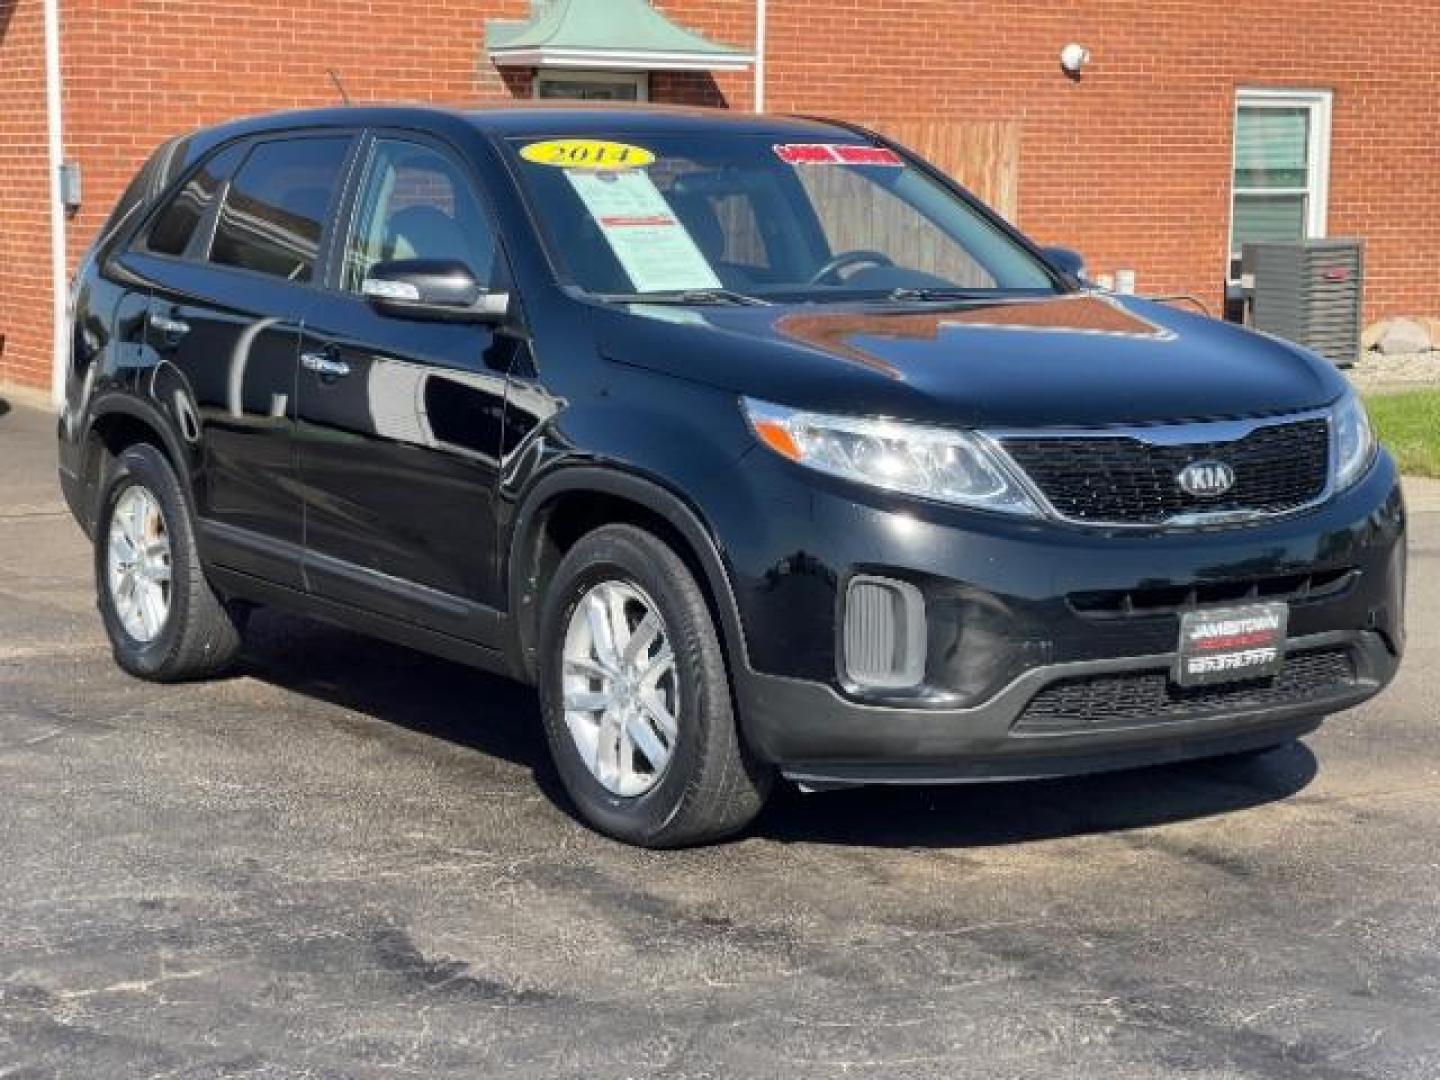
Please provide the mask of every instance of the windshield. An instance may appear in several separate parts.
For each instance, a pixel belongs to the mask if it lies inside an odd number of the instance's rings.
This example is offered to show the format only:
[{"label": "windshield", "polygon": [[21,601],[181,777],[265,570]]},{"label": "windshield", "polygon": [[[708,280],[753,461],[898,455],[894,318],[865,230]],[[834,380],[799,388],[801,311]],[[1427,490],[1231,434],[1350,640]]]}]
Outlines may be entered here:
[{"label": "windshield", "polygon": [[609,139],[514,139],[509,144],[520,181],[540,223],[553,261],[575,285],[591,293],[618,296],[677,294],[812,300],[932,293],[1058,292],[1056,280],[1035,257],[964,201],[886,148],[855,140],[830,144],[776,144],[773,138],[712,133],[707,135],[616,135]]}]

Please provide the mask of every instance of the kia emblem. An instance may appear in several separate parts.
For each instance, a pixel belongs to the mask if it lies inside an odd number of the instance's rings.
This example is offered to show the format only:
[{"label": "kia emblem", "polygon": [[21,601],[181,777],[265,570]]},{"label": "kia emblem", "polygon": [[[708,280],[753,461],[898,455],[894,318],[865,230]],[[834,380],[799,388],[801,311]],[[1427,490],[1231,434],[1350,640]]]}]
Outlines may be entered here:
[{"label": "kia emblem", "polygon": [[1181,490],[1195,498],[1215,498],[1223,495],[1234,489],[1236,478],[1233,469],[1226,463],[1214,460],[1204,460],[1189,463],[1177,474],[1176,481]]}]

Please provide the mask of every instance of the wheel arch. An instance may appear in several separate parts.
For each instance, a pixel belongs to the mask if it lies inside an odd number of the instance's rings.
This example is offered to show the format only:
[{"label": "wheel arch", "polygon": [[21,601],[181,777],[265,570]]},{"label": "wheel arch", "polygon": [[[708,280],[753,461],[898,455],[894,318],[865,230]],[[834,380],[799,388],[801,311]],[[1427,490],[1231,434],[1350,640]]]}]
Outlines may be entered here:
[{"label": "wheel arch", "polygon": [[745,663],[747,655],[742,624],[730,577],[714,535],[698,512],[676,492],[655,480],[611,467],[580,465],[560,468],[538,481],[526,495],[515,518],[508,549],[507,579],[513,624],[513,667],[528,680],[535,680],[539,619],[545,586],[564,554],[580,537],[604,524],[626,523],[648,528],[670,544],[695,574],[716,619],[728,664]]},{"label": "wheel arch", "polygon": [[129,395],[113,394],[96,400],[91,408],[81,444],[80,477],[84,512],[83,527],[93,537],[100,499],[111,464],[130,446],[142,442],[151,444],[164,456],[175,471],[187,499],[191,499],[189,458],[158,409]]}]

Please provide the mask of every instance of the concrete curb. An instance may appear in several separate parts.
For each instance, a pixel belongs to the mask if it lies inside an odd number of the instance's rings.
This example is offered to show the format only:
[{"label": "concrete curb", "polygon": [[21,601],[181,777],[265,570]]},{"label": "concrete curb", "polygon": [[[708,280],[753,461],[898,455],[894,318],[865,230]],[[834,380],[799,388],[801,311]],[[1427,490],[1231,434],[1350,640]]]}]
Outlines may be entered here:
[{"label": "concrete curb", "polygon": [[56,412],[51,402],[49,392],[37,388],[8,381],[0,381],[0,398],[8,401],[13,405],[22,406],[52,414]]},{"label": "concrete curb", "polygon": [[1440,480],[1408,476],[1403,478],[1403,484],[1407,508],[1410,512],[1440,512]]}]

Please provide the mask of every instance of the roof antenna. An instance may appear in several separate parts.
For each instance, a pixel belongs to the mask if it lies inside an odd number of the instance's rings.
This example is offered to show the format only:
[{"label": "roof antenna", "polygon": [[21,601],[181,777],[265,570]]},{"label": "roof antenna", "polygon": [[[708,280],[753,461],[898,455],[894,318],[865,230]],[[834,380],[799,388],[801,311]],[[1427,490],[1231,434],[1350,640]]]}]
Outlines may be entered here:
[{"label": "roof antenna", "polygon": [[352,102],[341,79],[333,68],[327,68],[326,71],[329,77],[340,96],[345,106],[350,106]]}]

